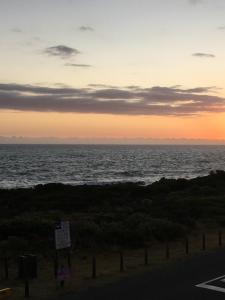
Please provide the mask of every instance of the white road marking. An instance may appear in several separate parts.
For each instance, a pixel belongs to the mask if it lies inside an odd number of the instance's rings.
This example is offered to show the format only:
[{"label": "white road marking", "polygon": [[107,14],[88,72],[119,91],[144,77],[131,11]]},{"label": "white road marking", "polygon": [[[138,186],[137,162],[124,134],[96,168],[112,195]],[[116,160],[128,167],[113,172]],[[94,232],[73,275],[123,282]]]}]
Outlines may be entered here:
[{"label": "white road marking", "polygon": [[208,283],[211,283],[218,280],[225,282],[225,275],[222,276],[218,277],[208,281],[204,282],[200,284],[196,285],[196,287],[212,290],[225,293],[225,288],[219,287]]}]

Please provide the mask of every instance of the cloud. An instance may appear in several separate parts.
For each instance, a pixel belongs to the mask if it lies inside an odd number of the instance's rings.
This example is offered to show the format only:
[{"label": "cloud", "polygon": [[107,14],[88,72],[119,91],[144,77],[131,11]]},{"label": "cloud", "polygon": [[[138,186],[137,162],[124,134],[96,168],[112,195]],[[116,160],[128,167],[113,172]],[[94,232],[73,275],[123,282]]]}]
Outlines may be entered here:
[{"label": "cloud", "polygon": [[213,54],[207,53],[203,53],[199,52],[197,53],[193,53],[192,56],[203,58],[215,58],[215,55]]},{"label": "cloud", "polygon": [[40,38],[36,36],[34,37],[30,37],[32,38],[22,41],[20,41],[19,44],[21,46],[28,46],[32,47],[33,46],[37,46],[44,43],[44,41]]},{"label": "cloud", "polygon": [[163,116],[167,115],[180,116],[193,116],[208,112],[225,112],[225,98],[217,96],[214,92],[214,88],[210,87],[196,87],[188,89],[184,89],[180,87],[162,87],[158,86],[146,88],[134,87],[129,88],[113,87],[100,87],[88,86],[87,88],[57,87],[50,87],[30,85],[23,85],[13,83],[9,84],[0,84],[0,109],[5,109],[23,111],[54,112],[94,113],[101,114],[128,115],[154,115]]},{"label": "cloud", "polygon": [[90,84],[87,86],[94,88],[116,88],[118,87],[110,85],[104,84]]},{"label": "cloud", "polygon": [[22,30],[20,28],[16,27],[14,28],[12,28],[11,31],[15,33],[22,33]]},{"label": "cloud", "polygon": [[88,31],[94,31],[94,28],[90,26],[80,26],[78,29],[81,31],[85,32]]},{"label": "cloud", "polygon": [[197,4],[203,3],[203,0],[188,0],[190,4],[196,5]]},{"label": "cloud", "polygon": [[44,50],[44,53],[51,56],[57,56],[63,59],[67,59],[72,57],[81,53],[80,51],[75,48],[73,48],[63,45],[59,45],[55,46],[49,47]]},{"label": "cloud", "polygon": [[220,26],[216,28],[219,30],[225,30],[225,26]]},{"label": "cloud", "polygon": [[75,67],[76,68],[77,67],[86,68],[93,67],[91,65],[87,64],[80,64],[70,63],[66,63],[65,66]]}]

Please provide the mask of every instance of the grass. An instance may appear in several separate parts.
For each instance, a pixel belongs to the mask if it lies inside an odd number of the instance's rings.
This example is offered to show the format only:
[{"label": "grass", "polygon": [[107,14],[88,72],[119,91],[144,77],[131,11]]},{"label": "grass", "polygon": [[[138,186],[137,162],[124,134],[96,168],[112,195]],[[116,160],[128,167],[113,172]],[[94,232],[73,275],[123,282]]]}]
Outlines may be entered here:
[{"label": "grass", "polygon": [[[202,251],[202,235],[198,233],[189,238],[189,256],[185,251],[185,240],[170,243],[170,259],[166,258],[166,244],[155,243],[150,246],[148,252],[149,263],[146,267],[144,263],[144,249],[136,249],[132,250],[128,249],[123,249],[124,259],[124,272],[120,272],[120,260],[119,249],[98,251],[97,250],[79,251],[75,251],[72,256],[72,275],[65,283],[65,287],[61,288],[58,281],[54,277],[54,273],[53,260],[49,259],[43,257],[39,258],[38,267],[38,279],[30,282],[30,291],[31,299],[54,299],[56,296],[74,293],[92,286],[100,286],[117,281],[125,277],[134,276],[132,275],[145,272],[161,267],[197,254],[214,250],[218,248],[218,231],[209,231],[206,236],[206,251]],[[17,271],[15,263],[11,263],[9,272],[10,276],[10,280],[0,280],[0,288],[10,287],[13,288],[13,294],[10,299],[15,300],[24,299],[24,283],[16,278]],[[96,258],[97,272],[97,278],[92,280],[92,257],[94,254]],[[66,265],[66,258],[61,255],[60,262]]]}]

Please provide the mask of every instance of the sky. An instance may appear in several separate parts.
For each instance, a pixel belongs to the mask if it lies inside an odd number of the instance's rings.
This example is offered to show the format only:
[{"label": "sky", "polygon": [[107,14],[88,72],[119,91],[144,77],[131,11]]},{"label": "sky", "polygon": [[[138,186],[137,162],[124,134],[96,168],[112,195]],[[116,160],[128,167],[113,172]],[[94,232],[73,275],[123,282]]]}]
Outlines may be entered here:
[{"label": "sky", "polygon": [[9,141],[40,141],[105,142],[109,143],[115,141],[137,143],[141,142],[171,140],[176,142],[180,140],[203,141],[225,141],[225,135],[225,4],[224,0],[0,0],[0,9],[0,142]]}]

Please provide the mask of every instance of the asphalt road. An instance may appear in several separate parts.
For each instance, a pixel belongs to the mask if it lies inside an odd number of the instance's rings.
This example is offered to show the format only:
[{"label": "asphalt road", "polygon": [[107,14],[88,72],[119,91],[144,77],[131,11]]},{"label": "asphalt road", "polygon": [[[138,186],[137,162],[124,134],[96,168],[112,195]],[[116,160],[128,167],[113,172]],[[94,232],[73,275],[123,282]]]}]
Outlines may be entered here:
[{"label": "asphalt road", "polygon": [[[131,278],[126,278],[118,282],[102,287],[90,288],[86,291],[79,294],[69,296],[62,300],[136,300],[194,300],[225,299],[225,249],[215,252],[194,257],[161,269],[134,276]],[[203,287],[196,287],[196,285],[203,284]]]}]

